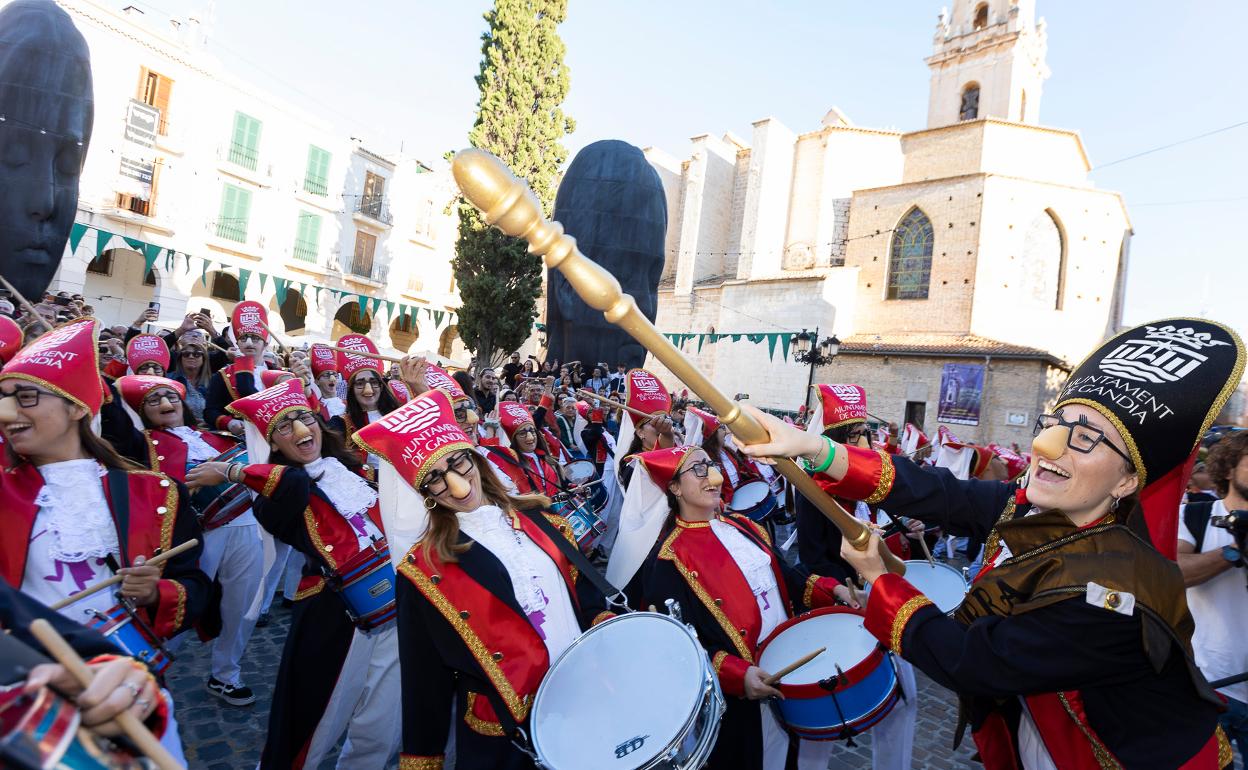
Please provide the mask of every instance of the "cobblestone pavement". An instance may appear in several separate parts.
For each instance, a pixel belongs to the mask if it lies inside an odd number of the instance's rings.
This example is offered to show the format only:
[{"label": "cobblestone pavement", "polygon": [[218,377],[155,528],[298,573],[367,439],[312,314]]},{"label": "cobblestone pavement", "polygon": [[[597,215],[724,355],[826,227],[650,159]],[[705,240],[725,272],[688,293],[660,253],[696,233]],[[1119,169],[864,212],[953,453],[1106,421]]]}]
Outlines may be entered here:
[{"label": "cobblestone pavement", "polygon": [[[256,767],[266,730],[269,702],[291,613],[275,601],[270,626],[255,630],[243,664],[243,679],[257,694],[257,702],[250,707],[238,708],[228,706],[210,695],[205,688],[208,671],[208,647],[196,641],[187,644],[178,655],[168,681],[176,703],[177,715],[189,765],[192,770],[239,770]],[[931,770],[982,767],[970,761],[971,752],[965,744],[957,753],[951,750],[953,729],[956,722],[956,701],[952,694],[918,674],[920,699],[914,751],[914,769]],[[857,748],[838,747],[829,766],[833,770],[871,768],[870,734],[856,738]],[[332,757],[322,768],[333,768]]]}]

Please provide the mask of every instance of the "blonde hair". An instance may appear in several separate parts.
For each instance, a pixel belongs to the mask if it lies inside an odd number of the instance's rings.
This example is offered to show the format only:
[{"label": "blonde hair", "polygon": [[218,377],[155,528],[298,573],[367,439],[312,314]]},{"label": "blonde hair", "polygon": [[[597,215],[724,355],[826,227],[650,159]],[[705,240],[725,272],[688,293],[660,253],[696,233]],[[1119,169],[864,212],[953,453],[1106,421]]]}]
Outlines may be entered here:
[{"label": "blonde hair", "polygon": [[[428,531],[420,542],[423,557],[430,564],[444,564],[457,563],[458,555],[466,551],[469,546],[458,544],[459,531],[457,511],[437,502],[429,511],[430,522]],[[511,496],[494,474],[487,460],[474,450],[469,450],[487,504],[496,505],[505,511],[537,507],[545,509],[551,505],[551,499],[541,495]],[[425,499],[433,500],[431,496]]]}]

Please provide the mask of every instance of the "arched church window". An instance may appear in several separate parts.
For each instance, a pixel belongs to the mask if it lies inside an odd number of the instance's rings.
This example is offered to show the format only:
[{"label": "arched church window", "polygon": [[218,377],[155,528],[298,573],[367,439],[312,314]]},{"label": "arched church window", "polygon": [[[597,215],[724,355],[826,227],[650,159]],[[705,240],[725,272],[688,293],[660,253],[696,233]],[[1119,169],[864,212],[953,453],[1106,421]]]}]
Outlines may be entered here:
[{"label": "arched church window", "polygon": [[980,93],[980,89],[978,83],[971,83],[966,86],[962,92],[959,116],[959,120],[975,120],[978,116],[978,109]]},{"label": "arched church window", "polygon": [[907,212],[895,229],[892,239],[886,299],[927,299],[930,279],[934,233],[930,220],[919,208],[915,207]]},{"label": "arched church window", "polygon": [[1047,307],[1061,310],[1064,290],[1065,264],[1065,245],[1061,228],[1052,212],[1047,210],[1035,216],[1025,232],[1022,253],[1023,278],[1021,284],[1025,299]]},{"label": "arched church window", "polygon": [[973,30],[977,31],[986,28],[988,24],[988,7],[987,3],[981,3],[975,10],[973,22]]}]

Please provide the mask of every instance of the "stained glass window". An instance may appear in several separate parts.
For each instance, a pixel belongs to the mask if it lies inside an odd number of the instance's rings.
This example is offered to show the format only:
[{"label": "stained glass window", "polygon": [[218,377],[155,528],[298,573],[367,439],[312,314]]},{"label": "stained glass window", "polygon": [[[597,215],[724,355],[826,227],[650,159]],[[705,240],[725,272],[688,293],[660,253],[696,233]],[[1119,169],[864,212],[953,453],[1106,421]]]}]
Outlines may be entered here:
[{"label": "stained glass window", "polygon": [[933,227],[927,216],[917,207],[911,209],[901,220],[893,235],[887,290],[887,299],[927,299],[928,295],[933,249]]}]

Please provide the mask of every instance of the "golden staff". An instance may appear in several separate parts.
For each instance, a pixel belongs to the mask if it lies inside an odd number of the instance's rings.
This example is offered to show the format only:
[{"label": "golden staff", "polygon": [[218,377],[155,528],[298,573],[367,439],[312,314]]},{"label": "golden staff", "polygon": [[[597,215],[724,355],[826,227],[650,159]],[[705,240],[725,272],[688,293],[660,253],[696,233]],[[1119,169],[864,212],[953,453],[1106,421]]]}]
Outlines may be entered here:
[{"label": "golden staff", "polygon": [[[561,225],[546,218],[535,196],[524,181],[517,178],[497,157],[483,150],[471,148],[456,153],[452,168],[456,182],[467,200],[482,212],[485,221],[509,235],[526,239],[530,252],[543,257],[548,268],[558,269],[588,306],[603,312],[605,319],[626,331],[712,408],[724,424],[747,444],[766,442],[769,437],[763,426],[724,395],[666,339],[637,308],[634,298],[623,292],[615,276],[580,253],[573,238],[565,234]],[[846,540],[859,550],[866,550],[871,534],[867,526],[845,510],[790,458],[775,458],[775,468],[838,527]],[[880,542],[879,551],[889,571],[904,575],[905,565]]]}]

